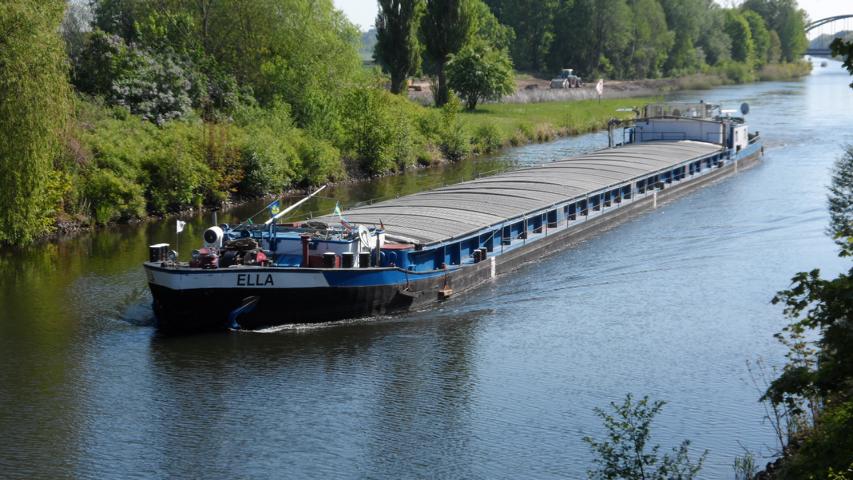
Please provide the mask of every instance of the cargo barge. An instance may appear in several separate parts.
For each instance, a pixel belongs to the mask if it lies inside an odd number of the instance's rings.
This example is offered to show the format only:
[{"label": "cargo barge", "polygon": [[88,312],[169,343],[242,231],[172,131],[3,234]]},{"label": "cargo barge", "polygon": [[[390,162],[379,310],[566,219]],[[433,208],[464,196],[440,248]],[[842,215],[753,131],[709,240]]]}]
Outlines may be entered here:
[{"label": "cargo barge", "polygon": [[[263,224],[219,225],[205,230],[202,248],[194,251],[191,262],[181,262],[167,244],[151,245],[149,261],[144,264],[159,327],[165,330],[254,329],[283,324],[302,324],[371,316],[422,308],[453,298],[525,263],[536,261],[610,225],[633,217],[665,200],[752,165],[763,152],[761,136],[750,132],[743,118],[710,103],[647,105],[631,121],[610,121],[608,148],[540,166],[525,168],[356,208],[304,222],[279,223],[286,209]],[[745,103],[740,112],[749,113]]]}]

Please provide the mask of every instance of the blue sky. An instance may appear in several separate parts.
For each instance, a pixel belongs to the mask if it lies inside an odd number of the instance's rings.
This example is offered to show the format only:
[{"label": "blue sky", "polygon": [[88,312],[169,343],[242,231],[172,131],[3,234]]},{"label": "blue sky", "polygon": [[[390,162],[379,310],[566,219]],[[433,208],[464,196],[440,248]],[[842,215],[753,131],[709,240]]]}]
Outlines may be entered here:
[{"label": "blue sky", "polygon": [[[335,5],[346,13],[350,20],[357,25],[363,30],[369,29],[374,23],[377,10],[377,0],[334,0]],[[812,19],[817,19],[840,14],[853,14],[853,1],[849,0],[799,0],[798,2],[809,14]],[[721,5],[728,6],[734,3],[740,3],[740,1],[722,0],[717,0]]]}]

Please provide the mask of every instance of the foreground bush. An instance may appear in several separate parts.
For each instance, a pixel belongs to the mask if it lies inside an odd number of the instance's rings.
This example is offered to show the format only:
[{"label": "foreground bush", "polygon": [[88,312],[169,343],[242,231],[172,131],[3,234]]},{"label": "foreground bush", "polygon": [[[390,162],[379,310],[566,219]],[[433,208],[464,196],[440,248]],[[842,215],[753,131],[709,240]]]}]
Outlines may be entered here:
[{"label": "foreground bush", "polygon": [[611,403],[612,414],[596,407],[595,412],[602,420],[607,431],[606,440],[598,441],[590,437],[584,438],[596,455],[594,462],[598,468],[588,471],[590,479],[612,480],[623,479],[647,479],[664,480],[675,479],[688,480],[696,478],[701,469],[708,452],[704,452],[695,463],[689,457],[689,440],[683,441],[678,448],[673,448],[672,453],[659,454],[660,445],[649,446],[652,421],[666,403],[662,401],[650,402],[647,396],[636,402],[629,393],[621,404]]}]

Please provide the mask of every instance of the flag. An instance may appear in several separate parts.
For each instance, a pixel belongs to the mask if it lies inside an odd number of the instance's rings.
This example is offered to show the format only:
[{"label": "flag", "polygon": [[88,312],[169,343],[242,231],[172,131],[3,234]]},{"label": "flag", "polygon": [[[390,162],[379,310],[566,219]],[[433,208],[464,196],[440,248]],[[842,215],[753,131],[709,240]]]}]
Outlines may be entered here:
[{"label": "flag", "polygon": [[274,216],[280,212],[280,204],[279,200],[275,200],[275,201],[268,205],[268,207],[271,216]]},{"label": "flag", "polygon": [[186,224],[186,222],[185,221],[177,220],[176,227],[176,233],[180,233],[183,231]]},{"label": "flag", "polygon": [[333,214],[338,216],[340,220],[341,225],[348,231],[352,231],[353,227],[350,223],[345,220],[342,214],[342,211],[338,202],[336,204]]},{"label": "flag", "polygon": [[595,87],[595,89],[599,96],[603,95],[604,86],[603,79],[599,79]]}]

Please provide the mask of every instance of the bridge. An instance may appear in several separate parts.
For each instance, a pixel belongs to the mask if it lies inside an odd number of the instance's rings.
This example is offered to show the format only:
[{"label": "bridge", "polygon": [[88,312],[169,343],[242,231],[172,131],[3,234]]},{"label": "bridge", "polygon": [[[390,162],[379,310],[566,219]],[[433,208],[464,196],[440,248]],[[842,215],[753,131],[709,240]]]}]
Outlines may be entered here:
[{"label": "bridge", "polygon": [[838,15],[817,20],[811,22],[805,26],[805,32],[809,38],[810,44],[805,55],[831,57],[829,45],[837,36],[842,36],[846,32],[853,34],[853,14]]}]

